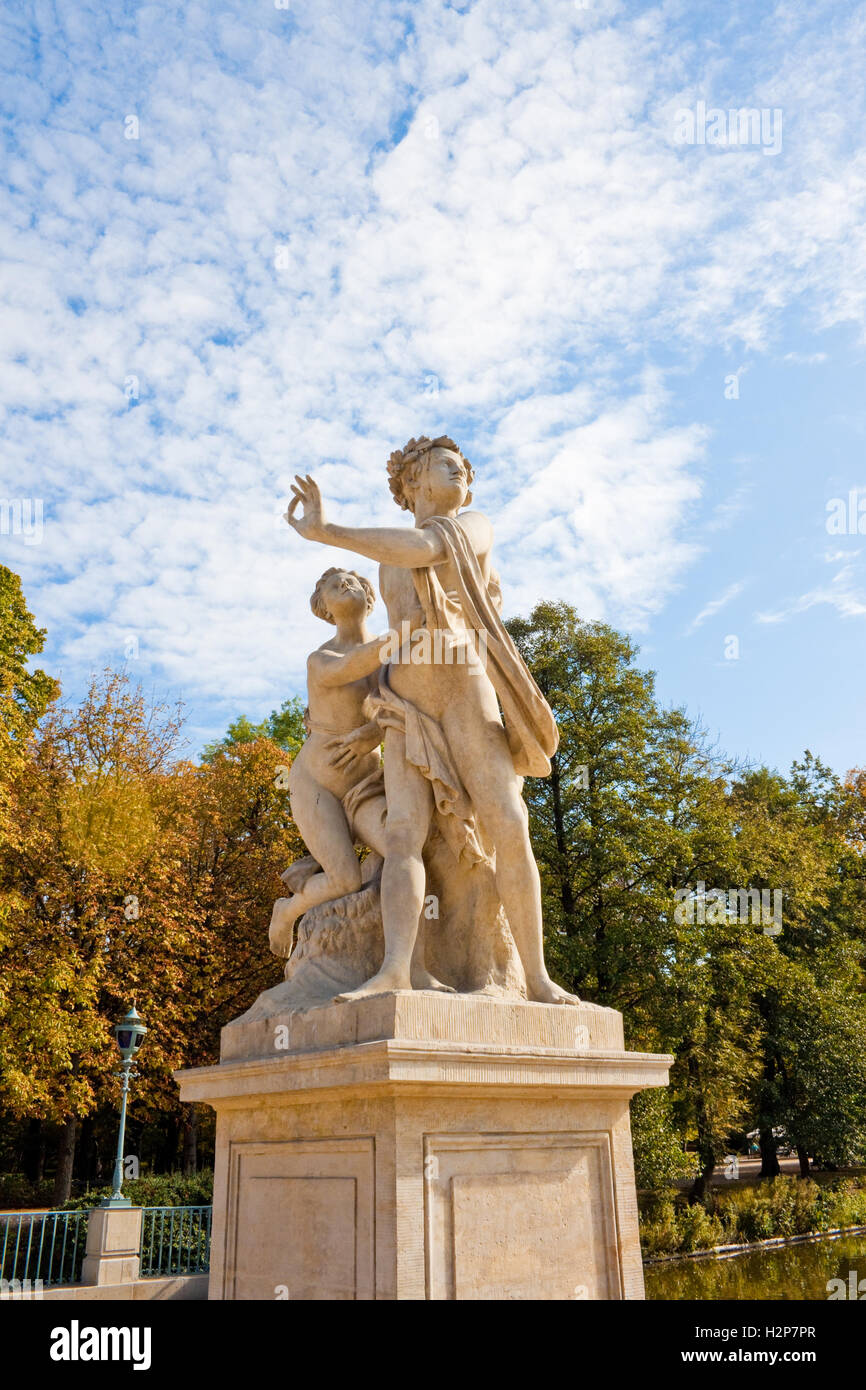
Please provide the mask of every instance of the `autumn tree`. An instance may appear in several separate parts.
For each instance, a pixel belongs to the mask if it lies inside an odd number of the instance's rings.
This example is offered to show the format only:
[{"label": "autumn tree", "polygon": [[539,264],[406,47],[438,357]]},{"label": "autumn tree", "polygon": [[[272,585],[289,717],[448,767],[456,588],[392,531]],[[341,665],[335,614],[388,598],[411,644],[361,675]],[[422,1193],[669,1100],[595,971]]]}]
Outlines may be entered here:
[{"label": "autumn tree", "polygon": [[[61,1202],[68,1194],[78,1121],[94,1109],[101,1089],[111,1086],[112,1055],[107,1026],[133,995],[143,1007],[149,1003],[147,956],[160,956],[163,970],[171,953],[160,924],[140,922],[135,889],[162,851],[154,791],[159,778],[169,775],[179,730],[178,717],[146,703],[140,691],[131,691],[125,676],[107,674],[92,684],[80,708],[53,707],[29,747],[13,787],[15,814],[29,830],[2,858],[2,881],[18,895],[3,949],[3,972],[9,984],[0,1003],[0,1093],[4,1107],[15,1116],[35,1114],[63,1125],[55,1198]],[[158,1041],[143,1069],[157,1067],[161,1049]]]},{"label": "autumn tree", "polygon": [[[279,980],[280,964],[268,951],[267,926],[281,870],[302,851],[287,808],[288,752],[266,738],[233,743],[200,766],[179,758],[180,712],[148,701],[123,674],[107,672],[92,684],[80,708],[59,707],[43,722],[15,784],[16,815],[31,827],[30,835],[2,858],[2,881],[15,885],[18,903],[2,956],[8,987],[0,1003],[0,1102],[13,1117],[40,1116],[63,1125],[55,1201],[68,1194],[77,1127],[80,1120],[113,1110],[116,1093],[111,1025],[134,998],[151,1031],[137,1062],[132,1121],[162,1117],[169,1131],[180,1113],[173,1069],[218,1060],[220,1027],[245,1009],[263,988]],[[194,1116],[187,1110],[183,1116],[187,1164],[194,1164]]]}]

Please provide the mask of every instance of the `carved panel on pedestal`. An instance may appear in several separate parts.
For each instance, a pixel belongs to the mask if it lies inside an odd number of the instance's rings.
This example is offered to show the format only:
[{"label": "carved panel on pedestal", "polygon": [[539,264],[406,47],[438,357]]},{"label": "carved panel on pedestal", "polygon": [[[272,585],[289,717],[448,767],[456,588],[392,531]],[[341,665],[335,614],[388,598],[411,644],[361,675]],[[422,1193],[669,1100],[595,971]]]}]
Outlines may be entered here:
[{"label": "carved panel on pedestal", "polygon": [[375,1298],[374,1241],[375,1207],[374,1174],[375,1154],[373,1137],[356,1137],[231,1145],[226,1244],[225,1297],[230,1299],[347,1300]]},{"label": "carved panel on pedestal", "polygon": [[489,1300],[554,1299],[620,1299],[621,1295],[609,1135],[600,1132],[519,1134],[433,1134],[425,1136],[424,1152],[427,1295],[428,1299]]}]

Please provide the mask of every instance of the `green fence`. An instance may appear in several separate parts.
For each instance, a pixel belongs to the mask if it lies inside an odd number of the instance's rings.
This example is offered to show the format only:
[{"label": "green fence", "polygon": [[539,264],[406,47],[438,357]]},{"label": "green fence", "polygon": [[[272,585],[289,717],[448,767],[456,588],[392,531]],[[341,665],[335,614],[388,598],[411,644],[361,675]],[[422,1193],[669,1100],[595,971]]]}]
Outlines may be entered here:
[{"label": "green fence", "polygon": [[50,1211],[37,1212],[0,1213],[0,1280],[10,1283],[14,1281],[30,1281],[31,1286],[39,1279],[45,1287],[79,1282],[85,1252],[89,1211]]},{"label": "green fence", "polygon": [[[86,1245],[89,1211],[63,1211],[0,1213],[0,1291],[12,1285],[13,1281],[33,1287],[38,1280],[45,1287],[80,1283]],[[202,1206],[144,1207],[142,1213],[142,1231],[140,1253],[140,1277],[207,1273],[209,1266],[212,1207]]]},{"label": "green fence", "polygon": [[140,1273],[142,1277],[162,1275],[204,1274],[209,1268],[212,1206],[172,1206],[167,1207],[147,1207],[143,1209]]}]

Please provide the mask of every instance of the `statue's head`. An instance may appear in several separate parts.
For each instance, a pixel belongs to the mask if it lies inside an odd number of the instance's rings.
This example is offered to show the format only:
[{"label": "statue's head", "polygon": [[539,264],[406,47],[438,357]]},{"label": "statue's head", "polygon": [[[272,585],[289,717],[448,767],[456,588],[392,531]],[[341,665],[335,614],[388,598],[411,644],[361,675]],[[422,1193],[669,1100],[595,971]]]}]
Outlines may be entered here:
[{"label": "statue's head", "polygon": [[310,601],[312,612],[320,619],[336,624],[341,617],[353,619],[366,617],[375,606],[376,596],[372,585],[367,579],[353,571],[336,568],[331,568],[324,572],[317,582]]},{"label": "statue's head", "polygon": [[432,440],[423,436],[410,440],[402,450],[393,451],[388,462],[389,484],[396,503],[402,508],[415,512],[416,499],[422,495],[433,503],[438,514],[468,505],[473,498],[470,489],[474,476],[473,468],[452,438],[442,436]]}]

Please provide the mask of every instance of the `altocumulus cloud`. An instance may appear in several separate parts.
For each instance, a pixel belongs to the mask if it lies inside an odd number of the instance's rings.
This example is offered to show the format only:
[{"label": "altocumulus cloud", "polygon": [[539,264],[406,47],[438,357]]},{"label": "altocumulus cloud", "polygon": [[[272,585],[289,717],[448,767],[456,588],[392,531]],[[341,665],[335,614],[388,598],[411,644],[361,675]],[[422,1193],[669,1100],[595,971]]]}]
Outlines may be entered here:
[{"label": "altocumulus cloud", "polygon": [[[719,342],[763,352],[795,298],[819,326],[864,319],[866,159],[841,114],[862,111],[863,9],[843,3],[724,7],[725,44],[699,29],[688,5],[517,3],[334,3],[110,6],[21,4],[5,22],[6,102],[3,311],[4,495],[43,497],[46,529],[40,546],[2,536],[6,561],[21,571],[68,687],[105,662],[120,662],[127,633],[139,636],[142,669],[189,697],[202,729],[243,705],[264,710],[301,681],[305,651],[322,637],[300,598],[335,555],[303,546],[278,519],[294,471],[314,471],[341,519],[397,520],[384,480],[384,460],[409,434],[449,430],[477,465],[476,501],[494,517],[507,609],[525,609],[540,595],[572,598],[586,615],[642,626],[676,586],[699,548],[692,523],[700,500],[704,429],[671,419],[669,380]],[[708,157],[675,142],[676,112],[698,101],[784,109],[784,147],[775,159],[747,149]]]}]

